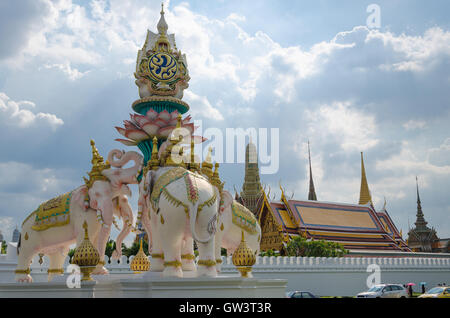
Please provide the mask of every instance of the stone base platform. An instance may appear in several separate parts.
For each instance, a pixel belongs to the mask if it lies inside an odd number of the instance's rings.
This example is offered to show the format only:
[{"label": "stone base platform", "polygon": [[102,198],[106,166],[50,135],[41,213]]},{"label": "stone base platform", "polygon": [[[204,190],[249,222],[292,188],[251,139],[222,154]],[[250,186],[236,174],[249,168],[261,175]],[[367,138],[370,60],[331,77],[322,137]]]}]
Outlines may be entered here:
[{"label": "stone base platform", "polygon": [[194,277],[180,278],[163,278],[160,273],[146,273],[144,274],[122,274],[111,276],[92,276],[96,281],[81,282],[81,288],[68,288],[66,283],[67,275],[61,276],[50,282],[44,283],[40,282],[27,284],[21,283],[8,283],[0,284],[0,298],[120,298],[284,298],[288,280],[252,278],[244,279],[237,275],[221,276],[214,278]]}]

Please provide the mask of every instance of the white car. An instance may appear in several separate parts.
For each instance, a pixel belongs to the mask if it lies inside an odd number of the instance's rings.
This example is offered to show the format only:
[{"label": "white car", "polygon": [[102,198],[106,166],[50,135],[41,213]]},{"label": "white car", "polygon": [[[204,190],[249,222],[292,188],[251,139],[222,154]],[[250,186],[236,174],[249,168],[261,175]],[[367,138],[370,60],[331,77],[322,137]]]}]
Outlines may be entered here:
[{"label": "white car", "polygon": [[402,285],[398,284],[378,284],[380,285],[375,285],[367,291],[360,293],[355,297],[359,298],[404,298],[408,297],[407,291]]}]

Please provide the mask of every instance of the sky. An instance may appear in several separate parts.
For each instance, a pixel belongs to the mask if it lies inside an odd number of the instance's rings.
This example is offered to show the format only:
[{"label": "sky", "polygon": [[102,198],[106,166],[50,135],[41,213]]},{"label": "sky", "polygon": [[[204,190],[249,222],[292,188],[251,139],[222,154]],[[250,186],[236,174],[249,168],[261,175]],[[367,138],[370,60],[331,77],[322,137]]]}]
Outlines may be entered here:
[{"label": "sky", "polygon": [[[424,1],[418,0],[377,1],[345,0],[296,1],[250,0],[164,1],[169,33],[175,33],[177,46],[186,55],[191,79],[183,99],[191,106],[190,113],[205,128],[279,128],[280,167],[277,173],[260,176],[275,201],[280,197],[279,184],[298,201],[308,199],[308,168],[307,141],[311,144],[312,166],[316,191],[319,201],[358,203],[360,188],[360,152],[364,152],[366,172],[375,207],[380,211],[386,199],[386,208],[404,236],[416,220],[416,175],[419,179],[420,193],[425,218],[442,239],[450,236],[450,21],[446,15],[450,10],[450,3],[445,0]],[[121,137],[115,129],[132,113],[131,104],[139,98],[134,75],[137,52],[143,45],[147,29],[156,32],[161,2],[154,0],[54,0],[0,1],[0,231],[9,240],[14,229],[43,202],[80,186],[90,166],[91,152],[89,141],[93,138],[104,158],[110,150],[126,148],[114,140]],[[233,192],[243,186],[244,164],[222,164],[220,173],[227,189]],[[379,7],[379,28],[367,24],[371,3]],[[132,207],[137,214],[137,187],[133,187]],[[112,238],[119,232],[113,228]],[[135,239],[130,235],[126,242]]]}]

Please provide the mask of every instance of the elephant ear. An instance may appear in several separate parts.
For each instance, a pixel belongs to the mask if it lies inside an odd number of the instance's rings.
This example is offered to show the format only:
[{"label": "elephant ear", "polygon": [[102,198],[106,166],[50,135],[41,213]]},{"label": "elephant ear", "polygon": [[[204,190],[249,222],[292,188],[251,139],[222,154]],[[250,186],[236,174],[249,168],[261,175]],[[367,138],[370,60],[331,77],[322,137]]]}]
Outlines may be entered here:
[{"label": "elephant ear", "polygon": [[75,203],[76,202],[85,212],[87,209],[85,205],[85,198],[88,192],[87,186],[83,185],[73,194],[72,199]]},{"label": "elephant ear", "polygon": [[222,193],[222,197],[221,198],[223,202],[220,207],[220,213],[223,213],[225,210],[226,209],[230,207],[234,200],[233,197],[228,191],[224,190]]}]

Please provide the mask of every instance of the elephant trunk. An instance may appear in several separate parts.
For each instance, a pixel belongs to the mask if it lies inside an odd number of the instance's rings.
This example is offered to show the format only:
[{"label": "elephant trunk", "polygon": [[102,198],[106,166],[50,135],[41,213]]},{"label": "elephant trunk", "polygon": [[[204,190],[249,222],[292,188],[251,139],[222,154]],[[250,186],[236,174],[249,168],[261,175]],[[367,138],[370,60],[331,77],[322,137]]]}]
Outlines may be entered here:
[{"label": "elephant trunk", "polygon": [[[127,163],[125,161],[124,159],[126,158],[122,158],[124,154],[124,152],[117,149],[113,149],[115,150],[110,151],[107,159],[109,163],[110,163],[112,167],[120,168]],[[113,159],[115,158],[119,159],[117,160]]]},{"label": "elephant trunk", "polygon": [[213,231],[210,224],[215,221],[217,216],[216,214],[214,218],[213,216],[213,220],[209,222],[208,227],[208,232],[210,235],[208,238],[203,240],[199,238],[196,232],[195,227],[197,218],[198,210],[199,203],[197,202],[194,204],[189,206],[189,212],[190,222],[191,232],[193,239],[199,243],[201,243],[205,244],[209,242],[214,238],[215,234],[215,228]]},{"label": "elephant trunk", "polygon": [[[114,150],[110,151],[108,155],[108,161],[112,167],[119,168],[121,168],[125,165],[130,161],[135,161],[137,167],[143,160],[142,156],[136,152],[132,151],[126,152],[126,153],[117,149]],[[117,160],[114,159],[117,158]]]}]

